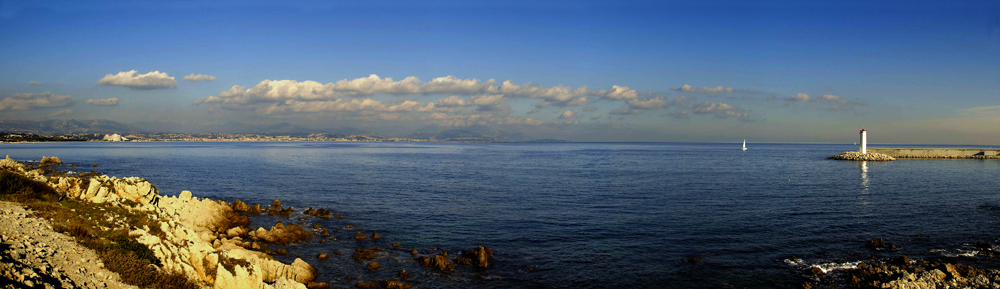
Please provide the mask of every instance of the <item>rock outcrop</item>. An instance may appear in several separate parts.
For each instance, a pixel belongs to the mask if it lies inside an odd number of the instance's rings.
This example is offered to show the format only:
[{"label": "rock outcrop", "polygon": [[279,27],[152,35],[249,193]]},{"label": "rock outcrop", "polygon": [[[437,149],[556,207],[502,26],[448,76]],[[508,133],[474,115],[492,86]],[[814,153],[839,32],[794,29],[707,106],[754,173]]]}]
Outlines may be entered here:
[{"label": "rock outcrop", "polygon": [[[61,194],[87,202],[104,203],[146,213],[156,217],[159,222],[158,228],[131,228],[128,235],[150,248],[165,270],[183,273],[190,279],[213,288],[257,288],[261,289],[300,288],[305,289],[305,284],[315,279],[317,271],[310,265],[298,258],[290,264],[285,264],[264,253],[248,250],[253,244],[242,240],[240,236],[247,233],[245,228],[235,227],[242,222],[234,211],[233,206],[225,202],[196,197],[189,191],[183,191],[178,196],[162,197],[157,188],[145,179],[136,177],[119,178],[101,175],[83,177],[78,175],[46,176],[44,171],[20,164],[8,157],[0,161],[0,168],[18,172],[29,178],[48,184]],[[295,241],[311,238],[311,234],[297,225],[274,227],[269,231],[261,229],[250,233],[263,240],[280,243],[291,235]]]}]

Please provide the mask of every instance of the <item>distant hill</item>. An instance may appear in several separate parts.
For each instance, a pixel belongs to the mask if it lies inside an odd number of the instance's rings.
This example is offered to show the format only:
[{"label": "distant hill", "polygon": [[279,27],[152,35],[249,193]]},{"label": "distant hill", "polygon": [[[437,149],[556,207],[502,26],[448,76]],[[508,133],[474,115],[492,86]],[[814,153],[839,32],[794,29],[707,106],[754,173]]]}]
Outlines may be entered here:
[{"label": "distant hill", "polygon": [[108,120],[47,120],[41,121],[19,120],[0,120],[0,131],[9,132],[27,132],[39,134],[68,134],[91,133],[129,133],[140,132],[142,131],[132,126]]},{"label": "distant hill", "polygon": [[418,139],[425,139],[439,141],[458,141],[481,142],[518,142],[528,140],[529,136],[523,133],[510,133],[494,129],[487,126],[479,125],[474,125],[465,127],[452,127],[430,126],[419,129],[407,137]]}]

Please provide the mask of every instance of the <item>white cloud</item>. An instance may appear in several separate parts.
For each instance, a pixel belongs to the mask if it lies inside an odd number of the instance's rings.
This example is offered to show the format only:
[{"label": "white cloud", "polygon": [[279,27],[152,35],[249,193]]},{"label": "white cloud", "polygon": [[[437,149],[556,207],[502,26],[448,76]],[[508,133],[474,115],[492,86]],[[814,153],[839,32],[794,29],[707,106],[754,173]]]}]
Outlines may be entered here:
[{"label": "white cloud", "polygon": [[657,108],[661,108],[667,105],[667,101],[662,97],[655,97],[646,99],[639,100],[641,99],[635,99],[628,101],[629,106],[635,108],[648,109]]},{"label": "white cloud", "polygon": [[715,87],[704,87],[700,88],[694,87],[688,84],[686,84],[680,87],[675,87],[671,90],[679,91],[697,93],[709,93],[713,94],[724,93],[730,93],[747,91],[748,92],[757,92],[757,90],[752,90],[735,89],[731,87],[725,87],[721,86]]},{"label": "white cloud", "polygon": [[799,93],[795,95],[784,99],[787,101],[792,102],[807,102],[811,100],[811,96],[807,94],[803,93]]},{"label": "white cloud", "polygon": [[575,115],[575,113],[571,110],[565,110],[559,117],[559,119],[569,119],[574,117]]},{"label": "white cloud", "polygon": [[815,99],[814,101],[823,102],[849,103],[849,101],[840,97],[840,96],[829,94],[825,94]]},{"label": "white cloud", "polygon": [[626,100],[635,99],[638,97],[638,93],[636,90],[623,86],[614,85],[608,90],[600,90],[594,94],[602,96],[608,99],[619,100]]},{"label": "white cloud", "polygon": [[341,99],[325,101],[307,101],[291,100],[284,103],[287,110],[295,112],[355,112],[364,111],[387,112],[406,112],[417,111],[426,112],[431,111],[434,107],[434,103],[422,103],[410,100],[406,100],[395,104],[390,104],[380,101],[368,98],[362,99],[350,98],[352,99]]},{"label": "white cloud", "polygon": [[196,74],[192,73],[183,77],[183,80],[188,81],[213,81],[217,79],[215,76],[200,74]]},{"label": "white cloud", "polygon": [[965,109],[965,111],[972,112],[986,111],[995,110],[1000,110],[1000,105],[995,105],[997,106],[991,106],[977,107],[969,108]]},{"label": "white cloud", "polygon": [[144,90],[170,88],[175,88],[177,84],[176,79],[164,72],[154,71],[143,74],[137,74],[137,70],[133,70],[125,72],[120,72],[114,75],[108,74],[97,82],[98,85],[121,86],[136,90]]},{"label": "white cloud", "polygon": [[50,92],[45,92],[43,93],[15,93],[8,97],[0,100],[0,111],[23,110],[30,110],[51,107],[60,107],[72,105],[74,101],[72,97],[68,95],[56,95]]},{"label": "white cloud", "polygon": [[86,103],[91,105],[104,106],[117,106],[119,101],[120,100],[116,97],[111,97],[113,98],[101,99],[90,99],[86,100]]},{"label": "white cloud", "polygon": [[50,113],[49,117],[50,116],[57,116],[71,113],[74,111],[71,109],[61,109],[63,110],[58,110],[54,112]]},{"label": "white cloud", "polygon": [[29,85],[42,85],[43,83],[44,82],[34,81],[29,81]]},{"label": "white cloud", "polygon": [[744,109],[740,108],[736,106],[723,103],[713,103],[705,102],[693,105],[693,112],[697,114],[712,114],[716,116],[721,118],[732,117],[740,118],[748,116]]}]

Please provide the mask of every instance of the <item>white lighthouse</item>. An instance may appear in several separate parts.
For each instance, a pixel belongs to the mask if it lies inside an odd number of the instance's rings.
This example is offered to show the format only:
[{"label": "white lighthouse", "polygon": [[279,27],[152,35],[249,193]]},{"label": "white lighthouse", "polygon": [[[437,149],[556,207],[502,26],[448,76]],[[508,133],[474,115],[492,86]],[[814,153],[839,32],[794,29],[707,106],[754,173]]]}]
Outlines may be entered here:
[{"label": "white lighthouse", "polygon": [[860,135],[860,150],[859,150],[861,154],[866,154],[867,152],[867,148],[866,150],[867,144],[867,136],[866,132],[868,132],[864,129],[863,129],[859,131]]}]

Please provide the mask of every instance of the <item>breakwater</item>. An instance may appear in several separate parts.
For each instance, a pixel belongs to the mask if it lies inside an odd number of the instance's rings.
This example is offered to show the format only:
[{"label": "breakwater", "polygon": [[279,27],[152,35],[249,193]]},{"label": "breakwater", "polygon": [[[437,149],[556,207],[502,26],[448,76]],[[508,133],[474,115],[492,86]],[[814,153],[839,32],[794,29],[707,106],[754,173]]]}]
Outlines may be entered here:
[{"label": "breakwater", "polygon": [[962,148],[867,148],[867,153],[863,154],[856,151],[850,151],[841,153],[829,158],[836,160],[873,161],[889,161],[899,159],[1000,159],[1000,149]]},{"label": "breakwater", "polygon": [[868,148],[868,152],[884,154],[899,159],[903,158],[920,159],[1000,159],[1000,149],[964,148]]}]

